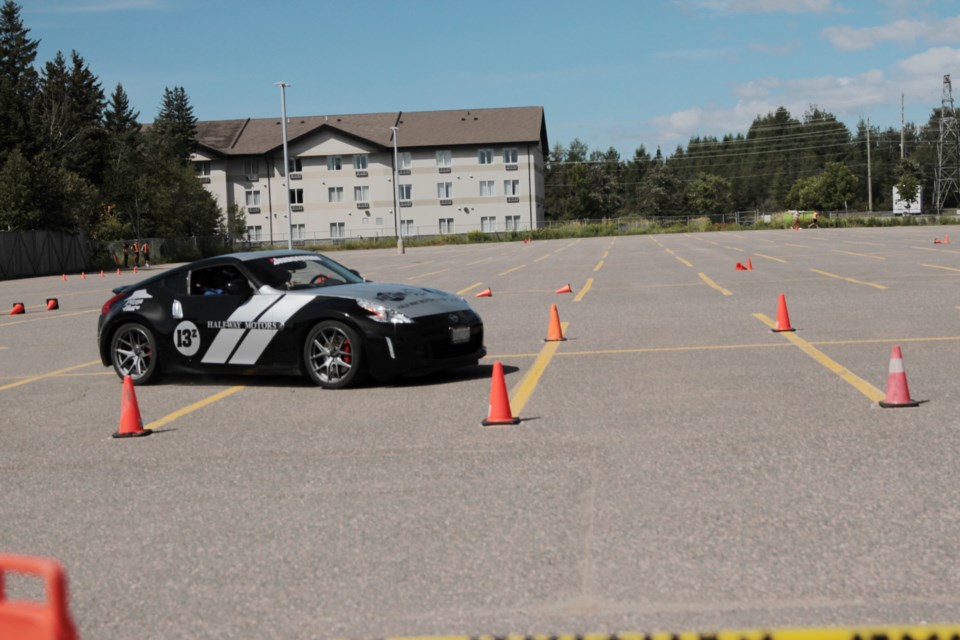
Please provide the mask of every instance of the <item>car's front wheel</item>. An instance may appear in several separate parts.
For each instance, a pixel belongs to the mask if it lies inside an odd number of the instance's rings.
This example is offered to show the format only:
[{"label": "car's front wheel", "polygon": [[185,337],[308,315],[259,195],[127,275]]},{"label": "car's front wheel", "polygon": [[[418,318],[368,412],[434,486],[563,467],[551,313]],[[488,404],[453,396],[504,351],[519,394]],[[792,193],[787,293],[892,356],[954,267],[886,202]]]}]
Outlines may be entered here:
[{"label": "car's front wheel", "polygon": [[110,350],[113,366],[118,375],[123,378],[129,375],[135,384],[147,384],[155,377],[158,367],[158,361],[155,336],[152,331],[147,327],[139,323],[131,323],[123,325],[116,330],[112,337]]},{"label": "car's front wheel", "polygon": [[308,332],[304,345],[303,361],[307,376],[316,384],[327,389],[338,389],[347,387],[360,382],[364,376],[363,348],[360,337],[352,327],[334,320],[328,320],[319,323]]}]

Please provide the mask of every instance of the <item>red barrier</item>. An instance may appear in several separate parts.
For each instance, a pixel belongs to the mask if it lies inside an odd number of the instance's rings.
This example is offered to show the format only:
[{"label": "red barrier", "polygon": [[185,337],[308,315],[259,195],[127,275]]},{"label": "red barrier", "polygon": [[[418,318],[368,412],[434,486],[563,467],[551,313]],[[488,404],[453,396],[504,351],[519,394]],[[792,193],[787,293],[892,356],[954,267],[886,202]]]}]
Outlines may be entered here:
[{"label": "red barrier", "polygon": [[[54,560],[34,557],[0,554],[0,637],[21,640],[77,640],[76,630],[68,612],[67,601],[66,580],[62,567]],[[16,601],[7,601],[4,586],[5,573],[13,572],[35,576],[45,581],[47,603]]]}]

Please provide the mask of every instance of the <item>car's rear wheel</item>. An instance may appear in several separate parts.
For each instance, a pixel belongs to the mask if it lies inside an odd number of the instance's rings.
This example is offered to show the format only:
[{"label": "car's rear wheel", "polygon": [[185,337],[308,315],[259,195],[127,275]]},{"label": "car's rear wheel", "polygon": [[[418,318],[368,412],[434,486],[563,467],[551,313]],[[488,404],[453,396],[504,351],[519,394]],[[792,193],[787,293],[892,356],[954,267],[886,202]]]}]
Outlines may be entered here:
[{"label": "car's rear wheel", "polygon": [[114,369],[122,379],[129,375],[135,384],[146,384],[155,378],[158,368],[158,361],[155,336],[152,331],[147,327],[139,323],[125,323],[114,332],[111,342],[110,352]]},{"label": "car's rear wheel", "polygon": [[327,389],[338,389],[347,387],[360,382],[364,378],[365,367],[363,350],[361,340],[358,334],[352,327],[334,320],[328,320],[319,323],[308,332],[304,345],[303,361],[307,376],[316,384]]}]

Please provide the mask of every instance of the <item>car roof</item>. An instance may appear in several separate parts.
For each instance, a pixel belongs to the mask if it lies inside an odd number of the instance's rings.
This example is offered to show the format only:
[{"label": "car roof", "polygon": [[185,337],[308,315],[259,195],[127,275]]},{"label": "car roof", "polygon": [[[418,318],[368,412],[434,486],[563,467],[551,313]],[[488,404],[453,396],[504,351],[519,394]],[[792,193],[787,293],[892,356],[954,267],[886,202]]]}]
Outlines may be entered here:
[{"label": "car roof", "polygon": [[316,252],[305,250],[286,250],[255,251],[239,252],[219,255],[201,259],[183,266],[190,269],[208,265],[226,262],[246,262],[274,257],[306,255],[317,255]]}]

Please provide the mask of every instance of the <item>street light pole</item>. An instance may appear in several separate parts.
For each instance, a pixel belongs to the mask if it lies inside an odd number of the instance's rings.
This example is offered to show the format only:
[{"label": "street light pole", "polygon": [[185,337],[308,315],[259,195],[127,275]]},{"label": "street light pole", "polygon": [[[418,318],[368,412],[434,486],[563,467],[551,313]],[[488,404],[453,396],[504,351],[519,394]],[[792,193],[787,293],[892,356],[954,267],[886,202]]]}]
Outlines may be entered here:
[{"label": "street light pole", "polygon": [[398,161],[397,138],[398,126],[391,127],[393,143],[393,173],[394,191],[395,213],[395,223],[397,226],[397,243],[398,253],[404,254],[405,250],[403,241],[402,222],[402,218],[400,214],[400,204],[398,178]]},{"label": "street light pole", "polygon": [[292,212],[290,200],[289,169],[288,144],[286,123],[287,121],[285,95],[285,89],[291,85],[284,82],[277,82],[276,85],[280,87],[281,95],[282,121],[281,119],[283,144],[283,168],[284,184],[287,191],[286,199],[287,203],[288,229],[288,249],[292,249]]}]

